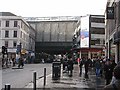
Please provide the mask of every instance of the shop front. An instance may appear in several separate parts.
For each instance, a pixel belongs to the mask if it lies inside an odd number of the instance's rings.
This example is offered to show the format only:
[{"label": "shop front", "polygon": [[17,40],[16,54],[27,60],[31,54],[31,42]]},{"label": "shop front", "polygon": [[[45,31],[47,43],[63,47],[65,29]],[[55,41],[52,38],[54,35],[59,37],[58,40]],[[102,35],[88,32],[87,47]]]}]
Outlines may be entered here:
[{"label": "shop front", "polygon": [[81,48],[80,51],[80,58],[90,58],[90,59],[98,57],[102,57],[103,55],[103,49],[101,48]]},{"label": "shop front", "polygon": [[115,33],[113,39],[113,41],[116,46],[116,62],[120,61],[120,31],[119,31]]}]

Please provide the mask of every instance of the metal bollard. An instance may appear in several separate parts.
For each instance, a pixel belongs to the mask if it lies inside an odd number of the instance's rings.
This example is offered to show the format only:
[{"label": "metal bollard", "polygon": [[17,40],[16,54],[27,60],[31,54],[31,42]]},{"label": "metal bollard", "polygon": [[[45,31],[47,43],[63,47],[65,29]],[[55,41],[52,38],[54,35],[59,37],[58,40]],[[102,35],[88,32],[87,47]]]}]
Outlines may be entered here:
[{"label": "metal bollard", "polygon": [[44,87],[46,84],[46,68],[44,68]]},{"label": "metal bollard", "polygon": [[33,74],[33,90],[36,90],[36,71],[34,71]]},{"label": "metal bollard", "polygon": [[6,84],[5,86],[5,90],[10,90],[10,84]]}]

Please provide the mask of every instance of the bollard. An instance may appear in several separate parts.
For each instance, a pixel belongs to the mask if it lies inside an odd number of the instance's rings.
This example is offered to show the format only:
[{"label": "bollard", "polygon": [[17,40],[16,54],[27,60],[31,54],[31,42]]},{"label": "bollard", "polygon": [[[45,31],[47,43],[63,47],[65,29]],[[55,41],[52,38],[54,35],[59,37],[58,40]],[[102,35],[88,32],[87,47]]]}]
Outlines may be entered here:
[{"label": "bollard", "polygon": [[10,84],[6,84],[5,86],[5,90],[10,90]]},{"label": "bollard", "polygon": [[34,71],[33,74],[33,90],[36,90],[36,71]]},{"label": "bollard", "polygon": [[46,84],[46,68],[44,68],[44,87]]}]

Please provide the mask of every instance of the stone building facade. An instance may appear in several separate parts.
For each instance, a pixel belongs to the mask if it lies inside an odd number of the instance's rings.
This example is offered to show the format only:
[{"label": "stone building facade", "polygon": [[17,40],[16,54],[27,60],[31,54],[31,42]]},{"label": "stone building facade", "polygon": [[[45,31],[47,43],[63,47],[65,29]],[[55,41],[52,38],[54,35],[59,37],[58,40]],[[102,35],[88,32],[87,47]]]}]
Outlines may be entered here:
[{"label": "stone building facade", "polygon": [[7,51],[8,51],[9,58],[14,57],[16,56],[17,50],[17,44],[18,46],[21,42],[22,47],[21,48],[21,54],[24,54],[30,52],[28,51],[33,51],[34,53],[35,49],[35,30],[25,21],[23,17],[21,17],[9,12],[0,12],[0,52],[2,52],[2,46],[3,46],[7,47]]},{"label": "stone building facade", "polygon": [[[108,0],[106,7],[106,13],[105,11],[106,18],[105,22],[106,28],[105,27],[106,39],[105,41],[106,45],[106,57],[112,59],[113,61],[114,59],[116,63],[117,62],[120,61],[120,1],[118,0]],[[111,13],[112,14],[109,14],[108,8],[112,8]],[[107,14],[111,15],[113,16],[108,16],[109,15]]]}]

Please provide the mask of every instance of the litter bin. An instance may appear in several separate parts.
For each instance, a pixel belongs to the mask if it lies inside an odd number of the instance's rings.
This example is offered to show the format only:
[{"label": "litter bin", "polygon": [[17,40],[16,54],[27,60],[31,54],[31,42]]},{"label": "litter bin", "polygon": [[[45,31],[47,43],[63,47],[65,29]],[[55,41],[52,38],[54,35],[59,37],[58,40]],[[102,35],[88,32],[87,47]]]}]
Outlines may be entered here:
[{"label": "litter bin", "polygon": [[61,62],[56,61],[52,63],[52,78],[53,80],[57,80],[60,79],[61,73]]}]

